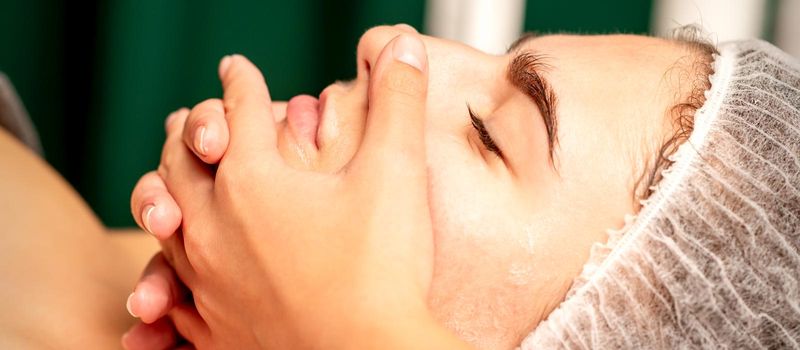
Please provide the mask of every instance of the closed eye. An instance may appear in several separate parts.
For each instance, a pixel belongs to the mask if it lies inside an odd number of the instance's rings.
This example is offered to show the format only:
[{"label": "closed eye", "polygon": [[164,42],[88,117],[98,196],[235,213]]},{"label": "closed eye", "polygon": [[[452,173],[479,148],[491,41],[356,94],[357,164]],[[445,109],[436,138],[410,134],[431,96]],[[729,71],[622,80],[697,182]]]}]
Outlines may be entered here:
[{"label": "closed eye", "polygon": [[502,159],[504,158],[502,152],[496,144],[489,133],[486,129],[484,124],[481,118],[473,111],[468,104],[467,107],[472,126],[478,132],[479,138],[487,150],[492,152]]}]

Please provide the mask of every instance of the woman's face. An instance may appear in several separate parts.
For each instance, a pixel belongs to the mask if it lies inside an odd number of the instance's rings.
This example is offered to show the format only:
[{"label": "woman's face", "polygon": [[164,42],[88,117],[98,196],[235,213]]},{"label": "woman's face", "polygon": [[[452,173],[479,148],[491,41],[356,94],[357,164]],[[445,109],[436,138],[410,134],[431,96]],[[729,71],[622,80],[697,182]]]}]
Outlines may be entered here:
[{"label": "woman's face", "polygon": [[[525,39],[503,56],[488,55],[461,44],[424,36],[429,58],[426,142],[429,173],[429,193],[435,237],[435,272],[429,299],[433,311],[448,327],[478,347],[512,347],[559,304],[586,260],[592,243],[606,240],[605,230],[622,225],[624,215],[636,211],[632,190],[645,165],[671,130],[666,113],[682,94],[671,68],[689,53],[676,42],[640,36],[555,36]],[[410,28],[401,26],[372,28],[361,37],[357,52],[358,75],[354,81],[329,85],[317,99],[306,96],[273,105],[280,123],[279,146],[284,157],[297,167],[332,172],[344,166],[359,148],[366,122],[370,68],[387,42]],[[468,106],[477,120],[473,123]]]}]

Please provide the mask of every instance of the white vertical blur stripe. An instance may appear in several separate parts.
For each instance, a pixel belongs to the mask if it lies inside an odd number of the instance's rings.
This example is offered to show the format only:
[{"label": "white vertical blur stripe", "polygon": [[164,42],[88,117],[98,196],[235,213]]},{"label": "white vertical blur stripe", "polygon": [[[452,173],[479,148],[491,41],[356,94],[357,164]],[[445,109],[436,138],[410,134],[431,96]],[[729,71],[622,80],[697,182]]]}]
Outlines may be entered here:
[{"label": "white vertical blur stripe", "polygon": [[453,40],[459,40],[458,28],[460,7],[460,0],[429,0],[426,2],[425,21],[425,26],[424,30],[426,34],[442,38]]},{"label": "white vertical blur stripe", "polygon": [[674,28],[690,24],[699,24],[711,35],[710,39],[714,40],[718,43],[730,40],[757,38],[763,37],[766,9],[766,0],[654,0],[654,14],[651,28],[654,34],[662,36],[670,34]]},{"label": "white vertical blur stripe", "polygon": [[776,15],[776,19],[774,37],[776,45],[788,53],[796,58],[800,58],[800,17],[800,1],[796,0],[781,0],[779,4]]},{"label": "white vertical blur stripe", "polygon": [[425,30],[429,35],[460,41],[485,52],[495,54],[504,53],[508,46],[521,35],[523,29],[525,10],[525,0],[428,0],[425,23]]}]

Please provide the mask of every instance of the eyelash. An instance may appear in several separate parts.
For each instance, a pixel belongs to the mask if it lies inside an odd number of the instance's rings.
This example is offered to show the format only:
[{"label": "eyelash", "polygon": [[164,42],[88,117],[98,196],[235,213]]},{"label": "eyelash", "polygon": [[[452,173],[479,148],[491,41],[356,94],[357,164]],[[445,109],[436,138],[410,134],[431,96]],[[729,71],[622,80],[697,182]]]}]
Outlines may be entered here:
[{"label": "eyelash", "polygon": [[482,143],[486,149],[492,152],[502,159],[503,157],[502,151],[498,147],[493,139],[486,129],[484,124],[481,118],[473,111],[469,105],[467,105],[467,108],[471,122],[471,124],[477,132]]}]

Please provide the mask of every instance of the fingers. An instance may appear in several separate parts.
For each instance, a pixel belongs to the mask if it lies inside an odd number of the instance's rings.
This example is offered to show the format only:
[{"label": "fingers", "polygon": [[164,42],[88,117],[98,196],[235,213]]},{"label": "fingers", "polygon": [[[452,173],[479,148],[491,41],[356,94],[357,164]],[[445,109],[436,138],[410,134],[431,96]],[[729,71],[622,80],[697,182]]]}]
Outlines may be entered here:
[{"label": "fingers", "polygon": [[142,176],[134,188],[131,197],[131,212],[136,222],[141,228],[157,237],[161,240],[165,239],[174,233],[180,225],[182,218],[181,211],[174,199],[167,190],[165,183],[157,173],[153,171]]},{"label": "fingers", "polygon": [[[213,192],[214,180],[209,168],[195,157],[185,145],[182,136],[184,127],[188,112],[176,114],[167,124],[167,137],[162,154],[161,164],[158,169],[158,174],[163,180],[168,190],[181,210],[182,214],[183,226],[196,223],[203,218],[213,198]],[[161,242],[165,258],[174,269],[181,281],[191,289],[195,286],[195,271],[188,259],[185,249],[183,233],[179,230]],[[192,219],[192,215],[201,219]]]},{"label": "fingers", "polygon": [[[424,131],[428,76],[427,54],[423,43],[417,34],[401,34],[396,37],[384,48],[376,62],[370,82],[369,93],[370,104],[364,141],[354,161],[357,168],[372,169],[388,176],[406,176],[410,170],[415,173],[424,172]],[[387,166],[400,171],[385,171]]]},{"label": "fingers", "polygon": [[[173,235],[161,242],[163,256],[167,263],[177,275],[177,279],[185,285],[188,289],[193,290],[197,287],[196,282],[196,273],[194,268],[188,259],[184,243],[183,231],[179,230]],[[181,301],[183,294],[179,293],[179,298],[174,298],[173,301]]]},{"label": "fingers", "polygon": [[214,164],[218,163],[228,146],[229,133],[222,100],[218,99],[210,99],[200,103],[193,108],[186,121],[183,133],[183,139],[186,145],[204,162],[210,164]]},{"label": "fingers", "polygon": [[188,292],[182,285],[178,279],[172,267],[170,266],[162,253],[157,253],[150,261],[135,288],[133,293],[129,296],[127,304],[128,310],[132,315],[139,318],[145,323],[152,323],[166,315],[173,306],[186,298]]},{"label": "fingers", "polygon": [[274,118],[272,114],[271,99],[263,76],[259,69],[247,59],[240,55],[233,55],[224,57],[220,63],[219,72],[224,91],[224,96],[223,100],[230,133],[230,141],[228,153],[247,158],[254,156],[276,156],[276,131]]},{"label": "fingers", "polygon": [[162,153],[161,161],[158,170],[158,174],[163,180],[169,193],[180,208],[185,220],[187,213],[195,213],[211,199],[213,185],[213,178],[209,168],[195,157],[185,145],[182,138],[184,125],[189,113],[188,110],[181,110],[171,117],[167,125],[167,136]]},{"label": "fingers", "polygon": [[162,318],[150,324],[138,323],[122,336],[121,343],[124,349],[129,350],[163,350],[172,349],[177,343],[177,336],[175,328],[168,318]]},{"label": "fingers", "polygon": [[209,332],[209,328],[197,311],[193,305],[185,304],[179,304],[170,311],[170,316],[178,332],[187,340],[199,348],[203,348],[203,344],[208,343]]},{"label": "fingers", "polygon": [[[183,136],[185,144],[204,162],[208,164],[218,164],[228,147],[229,137],[229,132],[224,110],[223,101],[219,99],[209,99],[195,106],[191,111],[185,125]],[[273,102],[271,108],[276,123],[280,123],[285,119],[287,102]]]}]

